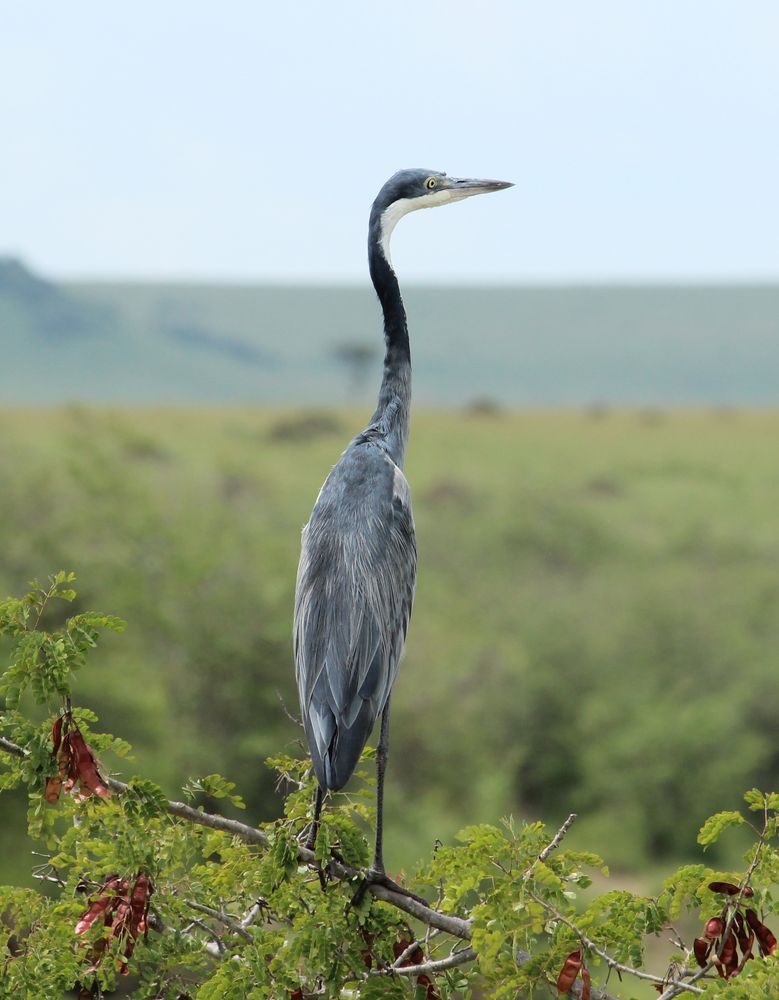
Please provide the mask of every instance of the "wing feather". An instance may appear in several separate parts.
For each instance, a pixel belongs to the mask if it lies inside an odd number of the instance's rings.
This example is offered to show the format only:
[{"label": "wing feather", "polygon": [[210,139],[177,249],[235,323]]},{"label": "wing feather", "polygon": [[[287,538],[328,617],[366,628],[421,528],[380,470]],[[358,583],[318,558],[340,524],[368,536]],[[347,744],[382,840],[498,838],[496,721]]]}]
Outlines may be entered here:
[{"label": "wing feather", "polygon": [[322,787],[339,788],[349,779],[395,680],[412,609],[416,574],[416,551],[413,516],[408,485],[401,471],[376,444],[364,443],[348,450],[326,481],[304,532],[296,594],[294,641],[297,678],[303,717],[317,777]]}]

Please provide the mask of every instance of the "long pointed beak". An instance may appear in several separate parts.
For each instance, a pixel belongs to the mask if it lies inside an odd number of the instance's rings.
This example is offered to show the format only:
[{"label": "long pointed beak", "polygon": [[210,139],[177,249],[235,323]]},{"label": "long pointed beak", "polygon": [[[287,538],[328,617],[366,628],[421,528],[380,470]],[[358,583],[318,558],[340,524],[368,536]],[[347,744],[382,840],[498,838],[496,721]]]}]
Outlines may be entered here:
[{"label": "long pointed beak", "polygon": [[450,187],[453,197],[457,199],[468,197],[479,194],[488,193],[505,189],[514,186],[512,182],[495,180],[464,178],[452,178]]}]

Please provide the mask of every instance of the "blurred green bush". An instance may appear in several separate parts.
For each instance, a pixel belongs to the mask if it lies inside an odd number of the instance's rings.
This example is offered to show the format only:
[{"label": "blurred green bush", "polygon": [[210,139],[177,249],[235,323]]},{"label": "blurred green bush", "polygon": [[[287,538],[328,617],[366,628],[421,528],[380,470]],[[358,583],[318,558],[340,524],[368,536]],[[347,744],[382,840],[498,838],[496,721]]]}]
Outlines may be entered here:
[{"label": "blurred green bush", "polygon": [[[636,413],[460,413],[415,412],[407,472],[415,502],[420,568],[414,616],[393,704],[387,853],[390,866],[409,865],[461,825],[511,813],[556,821],[579,811],[576,836],[618,864],[634,867],[683,851],[709,813],[738,805],[742,787],[773,785],[779,761],[775,732],[779,690],[774,682],[779,644],[779,413]],[[252,819],[270,819],[281,807],[263,758],[279,752],[298,753],[302,733],[286,713],[297,714],[290,634],[299,534],[326,473],[366,415],[238,409],[94,409],[0,410],[0,592],[21,593],[28,579],[65,568],[78,572],[80,606],[98,606],[129,621],[124,637],[107,638],[79,693],[79,702],[96,708],[102,727],[130,740],[138,752],[133,768],[172,790],[189,775],[219,772],[239,782]],[[26,849],[19,824],[0,833],[8,880]]]}]

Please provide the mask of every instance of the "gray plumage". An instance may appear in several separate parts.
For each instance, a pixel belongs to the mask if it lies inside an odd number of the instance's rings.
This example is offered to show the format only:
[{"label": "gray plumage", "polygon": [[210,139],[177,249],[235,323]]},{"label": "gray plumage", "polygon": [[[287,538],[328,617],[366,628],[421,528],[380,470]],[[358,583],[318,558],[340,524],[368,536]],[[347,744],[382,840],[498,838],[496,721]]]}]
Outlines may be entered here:
[{"label": "gray plumage", "polygon": [[409,488],[402,471],[409,426],[411,363],[406,316],[397,279],[389,257],[389,238],[399,218],[415,209],[439,205],[510,186],[506,182],[456,179],[439,172],[414,169],[397,172],[380,191],[370,212],[368,250],[371,277],[383,310],[386,350],[383,376],[377,408],[366,429],[351,442],[325,481],[303,533],[294,612],[294,650],[302,716],[319,788],[308,846],[314,846],[323,789],[341,789],[350,778],[380,713],[383,721],[377,754],[377,835],[373,871],[383,872],[381,829],[384,766],[386,761],[390,694],[395,681],[412,610],[416,576],[416,546]]},{"label": "gray plumage", "polygon": [[301,701],[306,707],[304,722],[317,780],[322,788],[340,789],[349,781],[377,718],[385,706],[396,676],[411,613],[416,577],[416,549],[410,495],[405,477],[388,452],[381,435],[370,433],[370,428],[352,442],[326,480],[304,532],[298,576],[294,632],[296,669]]}]

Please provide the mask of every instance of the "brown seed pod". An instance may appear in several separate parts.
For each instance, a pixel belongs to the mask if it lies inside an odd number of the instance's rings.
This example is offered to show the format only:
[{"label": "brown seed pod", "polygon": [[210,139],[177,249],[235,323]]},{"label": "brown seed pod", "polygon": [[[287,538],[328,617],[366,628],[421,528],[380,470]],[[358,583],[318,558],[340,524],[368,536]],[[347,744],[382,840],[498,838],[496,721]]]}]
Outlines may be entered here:
[{"label": "brown seed pod", "polygon": [[725,924],[721,918],[717,917],[711,917],[706,923],[704,927],[704,936],[710,940],[713,940],[718,937],[723,933]]},{"label": "brown seed pod", "polygon": [[583,966],[581,972],[581,976],[583,983],[582,992],[581,990],[580,1000],[590,1000],[591,994],[591,979],[589,971],[586,966]]},{"label": "brown seed pod", "polygon": [[[739,886],[729,882],[721,881],[714,881],[707,886],[712,892],[724,894],[732,896],[738,895],[740,891]],[[752,898],[754,894],[754,890],[750,886],[746,886],[741,894],[743,898]]]},{"label": "brown seed pod", "polygon": [[55,721],[52,728],[52,756],[56,758],[60,747],[62,734],[63,720],[63,716],[59,716]]},{"label": "brown seed pod", "polygon": [[50,804],[54,804],[59,800],[60,794],[62,788],[63,780],[58,774],[47,778],[44,793],[44,800]]},{"label": "brown seed pod", "polygon": [[91,748],[84,740],[80,732],[76,729],[69,734],[69,740],[75,766],[76,776],[80,784],[81,794],[87,797],[93,793],[104,798],[110,797],[110,791],[97,770],[97,765]]},{"label": "brown seed pod", "polygon": [[777,948],[777,939],[767,926],[762,923],[753,909],[746,909],[746,916],[747,923],[756,935],[762,956],[766,957],[775,953]]},{"label": "brown seed pod", "polygon": [[583,962],[581,949],[572,952],[567,956],[557,981],[557,987],[558,993],[564,995],[568,993],[580,972]]},{"label": "brown seed pod", "polygon": [[740,912],[736,912],[734,916],[734,921],[733,925],[737,940],[743,956],[741,968],[747,960],[752,957],[752,947],[754,940],[754,930],[747,934],[744,918]]},{"label": "brown seed pod", "polygon": [[730,931],[724,941],[720,957],[721,961],[722,974],[726,978],[730,978],[738,969],[739,963],[736,946],[736,938],[732,931]]},{"label": "brown seed pod", "polygon": [[103,896],[91,903],[89,907],[82,915],[75,927],[75,933],[77,936],[86,932],[94,923],[98,918],[103,916],[111,901],[111,897],[106,893]]},{"label": "brown seed pod", "polygon": [[698,965],[702,968],[706,966],[708,961],[708,956],[712,946],[712,942],[704,938],[695,938],[693,946],[694,955]]}]

